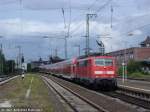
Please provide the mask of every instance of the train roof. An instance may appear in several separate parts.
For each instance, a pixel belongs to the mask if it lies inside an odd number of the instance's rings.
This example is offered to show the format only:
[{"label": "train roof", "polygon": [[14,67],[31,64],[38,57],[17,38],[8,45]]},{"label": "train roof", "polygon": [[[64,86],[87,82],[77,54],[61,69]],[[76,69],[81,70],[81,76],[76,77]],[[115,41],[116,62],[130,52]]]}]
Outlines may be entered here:
[{"label": "train roof", "polygon": [[100,53],[93,53],[95,54],[84,55],[77,58],[78,59],[82,59],[95,57],[108,58],[112,58],[112,56],[104,55],[103,55]]},{"label": "train roof", "polygon": [[[65,64],[63,63],[68,64],[74,63],[76,60],[82,59],[86,59],[97,58],[113,58],[113,56],[103,55],[99,54],[101,53],[97,53],[95,54],[91,54],[87,56],[88,55],[84,55],[79,57],[66,60],[54,63],[50,64],[44,65],[45,68],[46,66],[46,68],[50,66],[56,66],[58,64]],[[43,67],[43,66],[42,66],[42,67]]]}]

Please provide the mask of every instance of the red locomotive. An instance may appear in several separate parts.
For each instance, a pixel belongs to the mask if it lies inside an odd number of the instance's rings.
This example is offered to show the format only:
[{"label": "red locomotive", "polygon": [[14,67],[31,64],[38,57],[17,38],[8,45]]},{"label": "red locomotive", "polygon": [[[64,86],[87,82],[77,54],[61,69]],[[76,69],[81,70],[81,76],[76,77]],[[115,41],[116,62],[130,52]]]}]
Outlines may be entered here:
[{"label": "red locomotive", "polygon": [[110,87],[112,89],[116,89],[117,85],[116,76],[116,70],[115,61],[113,57],[107,56],[88,56],[90,57],[82,58],[78,58],[64,61],[53,64],[41,66],[40,68],[47,70],[47,72],[55,74],[61,76],[65,78],[68,78],[77,82],[83,83],[83,84],[94,87],[94,88],[98,88],[103,89]]}]

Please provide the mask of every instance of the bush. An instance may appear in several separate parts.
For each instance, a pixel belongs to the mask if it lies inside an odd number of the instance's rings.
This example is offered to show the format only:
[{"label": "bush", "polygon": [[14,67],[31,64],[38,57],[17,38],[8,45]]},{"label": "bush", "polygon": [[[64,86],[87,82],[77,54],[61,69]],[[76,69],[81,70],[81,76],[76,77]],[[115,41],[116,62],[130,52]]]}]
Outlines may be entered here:
[{"label": "bush", "polygon": [[122,69],[123,71],[122,67],[119,67],[118,71],[117,72],[117,73],[120,77],[122,74]]},{"label": "bush", "polygon": [[[127,74],[138,73],[142,73],[142,69],[141,71],[142,66],[140,62],[137,62],[133,60],[130,60],[127,65]],[[118,71],[118,75],[122,75],[123,67],[121,67],[123,66],[119,67]]]},{"label": "bush", "polygon": [[127,68],[128,74],[131,74],[137,72],[142,72],[141,67],[142,69],[141,63],[139,62],[133,61],[135,60],[130,60],[128,64],[127,63]]}]

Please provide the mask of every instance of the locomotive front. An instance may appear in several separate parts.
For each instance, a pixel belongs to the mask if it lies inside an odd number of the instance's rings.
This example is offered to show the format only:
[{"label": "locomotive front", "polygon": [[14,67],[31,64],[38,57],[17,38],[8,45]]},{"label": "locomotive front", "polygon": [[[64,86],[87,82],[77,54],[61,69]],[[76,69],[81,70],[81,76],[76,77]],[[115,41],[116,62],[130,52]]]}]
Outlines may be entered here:
[{"label": "locomotive front", "polygon": [[95,86],[99,88],[100,86],[103,89],[107,89],[105,88],[112,89],[116,89],[117,86],[116,75],[117,77],[116,72],[115,59],[112,57],[104,56],[102,57],[95,57],[93,60],[93,77],[95,80],[94,85],[95,83]]}]

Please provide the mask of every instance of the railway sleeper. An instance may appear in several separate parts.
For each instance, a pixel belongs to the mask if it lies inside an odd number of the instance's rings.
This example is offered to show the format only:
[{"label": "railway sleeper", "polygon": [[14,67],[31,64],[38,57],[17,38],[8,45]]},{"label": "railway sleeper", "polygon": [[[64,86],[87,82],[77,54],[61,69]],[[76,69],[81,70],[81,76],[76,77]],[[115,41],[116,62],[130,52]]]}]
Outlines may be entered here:
[{"label": "railway sleeper", "polygon": [[138,92],[137,91],[133,91],[120,88],[119,87],[119,91],[118,89],[119,93],[120,93],[133,97],[139,98],[139,99],[147,101],[150,103],[150,94]]}]

